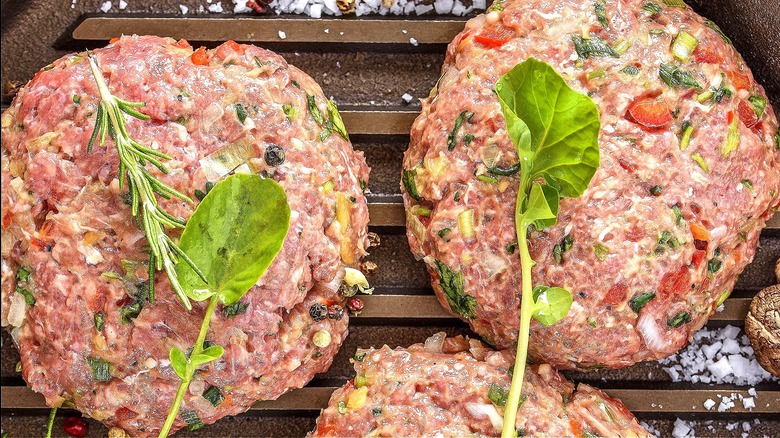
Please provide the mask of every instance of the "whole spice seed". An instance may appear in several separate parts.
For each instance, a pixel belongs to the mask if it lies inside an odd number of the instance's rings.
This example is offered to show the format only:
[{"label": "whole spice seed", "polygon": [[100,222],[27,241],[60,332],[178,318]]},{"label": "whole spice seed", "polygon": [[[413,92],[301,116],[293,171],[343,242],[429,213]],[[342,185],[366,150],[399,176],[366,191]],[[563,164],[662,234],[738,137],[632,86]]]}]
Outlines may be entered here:
[{"label": "whole spice seed", "polygon": [[328,310],[325,305],[318,303],[314,303],[309,309],[309,313],[311,317],[315,322],[324,320],[328,315]]},{"label": "whole spice seed", "polygon": [[353,315],[357,315],[362,311],[364,307],[364,303],[361,299],[356,297],[348,298],[346,305],[349,310]]},{"label": "whole spice seed", "polygon": [[367,276],[371,276],[375,274],[378,270],[378,266],[375,262],[371,261],[366,261],[361,264],[360,270],[364,273],[363,274]]},{"label": "whole spice seed", "polygon": [[63,425],[63,429],[68,435],[81,438],[87,436],[89,428],[88,424],[83,418],[77,417],[69,417],[64,420]]},{"label": "whole spice seed", "polygon": [[326,348],[331,344],[332,340],[331,334],[325,330],[318,330],[313,336],[313,342],[317,347],[322,348]]},{"label": "whole spice seed", "polygon": [[283,148],[275,144],[269,144],[264,153],[264,159],[267,165],[274,167],[281,165],[285,160],[285,152]]},{"label": "whole spice seed", "polygon": [[329,306],[327,311],[327,315],[329,319],[337,320],[341,320],[343,316],[344,310],[342,307],[337,304],[334,304]]}]

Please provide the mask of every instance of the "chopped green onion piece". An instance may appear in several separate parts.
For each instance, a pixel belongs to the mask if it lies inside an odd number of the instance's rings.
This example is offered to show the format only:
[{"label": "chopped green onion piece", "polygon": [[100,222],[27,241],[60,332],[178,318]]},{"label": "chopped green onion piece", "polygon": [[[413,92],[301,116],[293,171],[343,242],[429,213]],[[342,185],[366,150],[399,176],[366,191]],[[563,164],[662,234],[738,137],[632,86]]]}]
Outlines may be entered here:
[{"label": "chopped green onion piece", "polygon": [[477,179],[483,182],[490,184],[496,184],[498,183],[498,179],[494,177],[487,175],[477,175]]},{"label": "chopped green onion piece", "polygon": [[682,126],[682,135],[679,146],[681,150],[685,150],[689,146],[692,135],[694,131],[694,127],[689,123],[691,122],[685,121]]},{"label": "chopped green onion piece", "polygon": [[104,324],[105,314],[104,312],[97,312],[94,316],[94,324],[97,330],[97,331],[101,331]]},{"label": "chopped green onion piece", "polygon": [[666,84],[674,88],[691,88],[700,89],[702,88],[690,72],[680,69],[679,66],[667,63],[662,63],[659,67],[659,75]]},{"label": "chopped green onion piece", "polygon": [[556,261],[559,265],[562,261],[562,257],[566,252],[570,250],[573,245],[574,240],[572,234],[567,234],[558,245],[557,243],[553,248],[553,254]]},{"label": "chopped green onion piece", "polygon": [[606,75],[606,73],[605,69],[601,68],[593,71],[588,72],[587,77],[588,80],[590,80],[602,77]]},{"label": "chopped green onion piece", "polygon": [[708,271],[710,274],[714,274],[718,272],[721,268],[722,266],[722,262],[719,258],[715,257],[713,259],[709,260],[708,265]]},{"label": "chopped green onion piece", "polygon": [[747,179],[743,179],[741,182],[743,186],[747,188],[748,190],[752,190],[753,188],[753,184],[751,180]]},{"label": "chopped green onion piece", "polygon": [[403,185],[406,190],[407,194],[411,197],[416,200],[422,200],[422,198],[418,191],[415,181],[416,173],[416,169],[408,170],[404,169],[402,173],[402,181]]},{"label": "chopped green onion piece", "polygon": [[98,382],[103,381],[110,381],[111,379],[110,366],[109,362],[97,358],[87,357],[87,362],[91,370],[93,379]]},{"label": "chopped green onion piece", "polygon": [[756,95],[748,97],[748,100],[751,105],[753,110],[758,118],[760,119],[764,113],[767,103],[767,99],[764,97]]},{"label": "chopped green onion piece", "polygon": [[73,95],[72,99],[73,103],[79,105],[81,101],[81,97],[78,95]]},{"label": "chopped green onion piece", "polygon": [[22,370],[22,365],[21,361],[20,361],[16,363],[15,368],[15,372],[20,373]]},{"label": "chopped green onion piece", "polygon": [[355,377],[354,383],[357,388],[359,388],[367,385],[367,379],[365,374],[361,372],[359,372]]},{"label": "chopped green onion piece", "polygon": [[606,15],[606,8],[605,4],[603,0],[599,0],[594,3],[594,7],[595,13],[600,24],[605,28],[609,26],[609,21]]},{"label": "chopped green onion piece", "polygon": [[458,226],[460,232],[462,236],[468,238],[474,235],[474,209],[468,209],[463,211],[459,214],[457,218]]},{"label": "chopped green onion piece", "polygon": [[211,386],[203,392],[202,396],[212,404],[212,406],[217,407],[225,398],[218,387],[214,386]]},{"label": "chopped green onion piece", "polygon": [[702,93],[698,94],[696,98],[697,102],[702,103],[703,103],[713,97],[714,93],[712,90],[707,90]]},{"label": "chopped green onion piece", "polygon": [[716,308],[721,306],[730,295],[731,294],[731,290],[724,290],[720,295],[717,300],[716,303]]},{"label": "chopped green onion piece", "polygon": [[643,292],[645,293],[640,293],[634,296],[629,302],[629,306],[634,312],[639,313],[642,308],[650,301],[656,297],[655,292]]},{"label": "chopped green onion piece", "polygon": [[630,76],[635,76],[639,74],[640,70],[640,69],[635,66],[631,65],[629,65],[620,70],[624,73]]},{"label": "chopped green onion piece", "polygon": [[457,142],[457,133],[464,121],[466,121],[470,123],[474,115],[474,112],[468,110],[464,110],[456,117],[453,128],[449,134],[447,139],[448,151],[452,151],[455,147]]},{"label": "chopped green onion piece", "polygon": [[727,157],[730,153],[734,151],[738,148],[740,140],[739,127],[739,117],[734,117],[729,127],[725,142],[721,145],[720,150],[722,156]]},{"label": "chopped green onion piece", "polygon": [[672,45],[672,53],[675,58],[682,62],[687,62],[698,45],[698,40],[693,36],[681,29],[677,35]]},{"label": "chopped green onion piece", "polygon": [[241,124],[245,124],[244,123],[247,117],[247,113],[245,109],[242,104],[237,103],[236,105],[235,103],[235,108],[236,114]]},{"label": "chopped green onion piece", "polygon": [[683,220],[683,216],[679,205],[675,204],[671,208],[675,216],[675,221],[678,226],[682,225]]},{"label": "chopped green onion piece", "polygon": [[662,193],[663,189],[663,186],[659,185],[654,185],[649,189],[650,193],[654,196],[658,196]]},{"label": "chopped green onion piece", "polygon": [[504,407],[507,401],[509,390],[502,387],[495,383],[492,383],[489,388],[488,395],[489,400],[497,407]]},{"label": "chopped green onion piece", "polygon": [[32,306],[36,304],[36,300],[32,293],[28,290],[25,288],[17,287],[15,291],[23,296],[25,302],[27,306]]},{"label": "chopped green onion piece", "polygon": [[606,259],[606,258],[609,253],[609,248],[599,243],[597,243],[593,245],[593,247],[594,251],[597,258],[602,261]]},{"label": "chopped green onion piece", "polygon": [[228,306],[224,306],[222,310],[223,316],[227,318],[233,318],[239,314],[245,313],[249,305],[250,304],[244,302],[240,300]]},{"label": "chopped green onion piece", "polygon": [[196,412],[192,411],[182,411],[181,416],[187,425],[190,431],[194,431],[200,429],[205,425],[201,421]]},{"label": "chopped green onion piece", "polygon": [[622,39],[617,42],[613,45],[613,50],[620,55],[624,53],[630,48],[632,44],[629,40]]},{"label": "chopped green onion piece", "polygon": [[339,401],[336,406],[337,407],[337,411],[338,413],[343,415],[344,414],[347,412],[347,407],[345,402],[343,401]]},{"label": "chopped green onion piece", "polygon": [[705,20],[704,24],[719,34],[724,41],[729,44],[733,44],[730,38],[726,36],[720,28],[715,23],[710,20]]},{"label": "chopped green onion piece", "polygon": [[289,104],[283,104],[282,107],[283,112],[288,120],[289,121],[290,121],[295,118],[297,114],[297,110],[293,105]]},{"label": "chopped green onion piece", "polygon": [[703,171],[708,172],[710,171],[709,166],[705,159],[698,153],[692,153],[691,157],[699,166]]},{"label": "chopped green onion piece", "polygon": [[673,7],[678,7],[683,8],[687,7],[686,3],[682,0],[663,0],[663,2],[666,6]]},{"label": "chopped green onion piece", "polygon": [[31,273],[28,269],[24,267],[20,267],[17,273],[16,278],[17,282],[28,282]]},{"label": "chopped green onion piece", "polygon": [[642,9],[653,14],[657,14],[662,10],[662,6],[652,2],[648,2],[643,4]]},{"label": "chopped green onion piece", "polygon": [[414,205],[411,210],[412,214],[414,214],[418,216],[430,216],[431,212],[431,210],[430,209],[419,205]]},{"label": "chopped green onion piece", "polygon": [[449,237],[447,237],[450,232],[451,232],[451,228],[445,228],[438,231],[438,233],[439,237],[443,239],[445,242],[449,242],[450,241]]},{"label": "chopped green onion piece", "polygon": [[691,315],[687,312],[681,312],[673,317],[667,320],[667,326],[670,328],[677,328],[687,323],[691,322]]},{"label": "chopped green onion piece", "polygon": [[577,53],[580,59],[584,59],[592,57],[611,57],[618,58],[620,55],[613,50],[607,43],[598,36],[594,36],[588,39],[582,37],[574,34],[571,38]]},{"label": "chopped green onion piece", "polygon": [[317,124],[321,126],[324,124],[325,120],[322,114],[316,104],[316,100],[315,96],[307,94],[307,102],[309,111]]}]

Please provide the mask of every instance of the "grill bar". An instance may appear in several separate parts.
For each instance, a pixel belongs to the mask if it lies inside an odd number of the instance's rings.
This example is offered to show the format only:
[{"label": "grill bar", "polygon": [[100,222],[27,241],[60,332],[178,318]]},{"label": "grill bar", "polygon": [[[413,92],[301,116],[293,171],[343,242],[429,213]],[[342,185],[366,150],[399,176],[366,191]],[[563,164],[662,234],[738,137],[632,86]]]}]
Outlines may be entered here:
[{"label": "grill bar", "polygon": [[[660,389],[656,390],[634,389],[610,389],[604,391],[610,396],[619,398],[633,413],[639,414],[673,412],[678,413],[697,413],[708,412],[702,405],[708,398],[719,403],[720,397],[732,397],[737,396],[734,407],[728,410],[728,414],[776,414],[780,409],[780,390],[756,391],[755,401],[756,407],[751,410],[745,409],[738,396],[745,398],[751,397],[746,390],[716,389]],[[262,401],[255,404],[250,410],[251,412],[296,411],[317,411],[324,408],[336,387],[306,387],[286,394],[274,401]],[[2,389],[2,408],[18,412],[47,409],[42,396],[25,387],[4,387]]]},{"label": "grill bar", "polygon": [[[320,19],[247,17],[227,18],[163,17],[131,16],[113,14],[109,16],[85,16],[70,33],[73,40],[103,42],[124,34],[152,34],[203,42],[220,42],[232,39],[240,42],[263,43],[320,43],[409,44],[411,38],[422,44],[448,44],[464,26],[464,18],[440,18],[419,20],[395,19]],[[284,39],[279,35],[284,32]]]}]

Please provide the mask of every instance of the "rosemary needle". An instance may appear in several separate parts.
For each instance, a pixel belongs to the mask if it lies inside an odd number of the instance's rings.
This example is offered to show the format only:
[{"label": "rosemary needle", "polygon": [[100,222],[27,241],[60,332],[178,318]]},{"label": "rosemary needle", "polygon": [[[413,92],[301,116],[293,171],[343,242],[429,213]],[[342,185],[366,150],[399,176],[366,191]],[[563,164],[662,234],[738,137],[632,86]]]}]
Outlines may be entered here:
[{"label": "rosemary needle", "polygon": [[187,222],[183,219],[175,217],[159,207],[155,194],[167,199],[173,196],[189,203],[193,202],[189,197],[154,177],[145,167],[148,162],[167,175],[168,170],[161,160],[168,160],[172,158],[163,153],[142,145],[131,138],[126,128],[124,114],[143,120],[150,120],[149,116],[139,112],[136,108],[144,106],[145,102],[130,102],[117,98],[111,94],[95,58],[89,53],[88,61],[100,95],[95,127],[88,144],[88,152],[91,152],[94,142],[99,138],[99,145],[103,145],[107,135],[113,140],[120,160],[119,173],[120,188],[124,187],[126,180],[131,199],[132,215],[138,220],[145,233],[151,251],[149,274],[150,298],[154,300],[154,273],[164,268],[172,287],[182,301],[187,310],[191,310],[191,304],[180,283],[174,266],[181,257],[203,280],[207,282],[201,271],[194,263],[165,232],[165,228],[183,228]]}]

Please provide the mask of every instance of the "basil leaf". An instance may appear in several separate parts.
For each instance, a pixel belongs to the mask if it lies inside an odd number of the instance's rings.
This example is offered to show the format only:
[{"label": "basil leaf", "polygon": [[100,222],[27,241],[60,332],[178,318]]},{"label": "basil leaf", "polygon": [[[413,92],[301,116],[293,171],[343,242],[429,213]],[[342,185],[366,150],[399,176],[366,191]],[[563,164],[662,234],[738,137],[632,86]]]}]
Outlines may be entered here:
[{"label": "basil leaf", "polygon": [[570,292],[563,288],[558,287],[536,286],[533,291],[533,302],[532,317],[545,326],[550,326],[565,317],[569,310],[573,300]]},{"label": "basil leaf", "polygon": [[181,379],[185,379],[187,374],[188,360],[184,352],[180,349],[174,346],[169,353],[169,358],[171,365],[175,372]]},{"label": "basil leaf", "polygon": [[186,262],[177,264],[176,269],[188,297],[199,301],[216,294],[223,304],[228,305],[235,303],[257,282],[280,250],[289,227],[290,210],[283,188],[273,181],[251,174],[235,174],[216,184],[206,196],[188,221],[179,243],[180,247],[202,271],[209,284],[204,283]]},{"label": "basil leaf", "polygon": [[599,111],[590,98],[571,89],[562,78],[549,65],[530,57],[500,78],[496,85],[496,89],[506,121],[508,134],[516,146],[521,164],[522,192],[529,193],[530,183],[540,177],[563,197],[578,197],[584,192],[599,165],[598,137],[600,126]]}]

